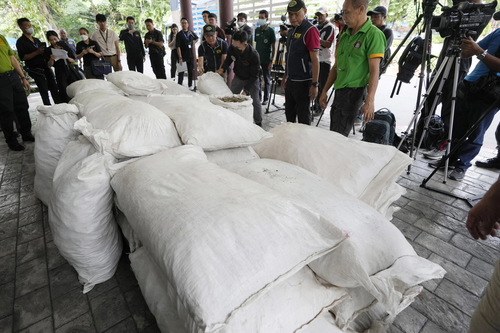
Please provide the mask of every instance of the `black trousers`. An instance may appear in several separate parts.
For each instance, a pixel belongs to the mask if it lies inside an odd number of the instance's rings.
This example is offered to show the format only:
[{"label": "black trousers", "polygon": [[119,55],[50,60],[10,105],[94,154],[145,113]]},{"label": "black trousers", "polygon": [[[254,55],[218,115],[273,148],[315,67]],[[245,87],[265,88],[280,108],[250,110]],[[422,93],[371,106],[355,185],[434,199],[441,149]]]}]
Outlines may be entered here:
[{"label": "black trousers", "polygon": [[176,70],[177,66],[178,58],[177,50],[175,49],[171,51],[171,65],[170,72],[171,78],[175,78]]},{"label": "black trousers", "polygon": [[335,95],[333,103],[331,107],[331,117],[330,130],[341,134],[347,137],[352,129],[354,124],[354,122],[365,99],[367,94],[367,87],[362,87],[358,88],[344,88],[335,90]]},{"label": "black trousers", "polygon": [[[188,87],[190,87],[192,86],[193,74],[193,64],[192,59],[185,59],[187,60],[183,60],[187,63],[188,81]],[[181,86],[183,84],[184,74],[186,72],[182,72],[178,74],[178,82]]]},{"label": "black trousers", "polygon": [[[262,74],[259,78],[259,84],[261,88],[261,93],[259,94],[261,101],[267,101],[269,98],[271,86],[270,83],[271,83],[270,72],[268,69],[269,63],[265,64],[260,63]],[[262,81],[264,81],[264,86],[262,86]],[[262,97],[262,93],[263,91],[263,95]]]},{"label": "black trousers", "polygon": [[319,110],[319,99],[326,84],[331,69],[331,65],[328,63],[324,62],[320,62],[320,66],[318,82],[319,83],[318,90],[318,95],[316,99],[315,104],[318,108]]},{"label": "black trousers", "polygon": [[64,69],[60,69],[60,70],[56,69],[56,74],[57,84],[59,92],[61,103],[68,103],[70,99],[66,93],[66,89],[69,84],[68,83],[68,74]]},{"label": "black trousers", "polygon": [[47,67],[45,68],[39,68],[29,69],[28,72],[29,76],[32,77],[37,85],[40,94],[44,105],[51,105],[48,92],[50,90],[52,98],[55,104],[61,103],[61,101],[56,81],[52,69]]},{"label": "black trousers", "polygon": [[14,70],[7,76],[0,76],[0,124],[3,130],[5,140],[9,145],[18,142],[14,130],[13,124],[17,116],[20,128],[17,129],[23,137],[27,136],[31,134],[31,122],[28,110],[29,106],[24,88],[17,74]]},{"label": "black trousers", "polygon": [[129,69],[129,71],[136,71],[142,73],[143,73],[144,64],[143,57],[142,55],[138,56],[127,55],[127,62]]},{"label": "black trousers", "polygon": [[154,54],[150,53],[150,56],[151,66],[155,75],[157,79],[166,79],[166,76],[164,62],[164,58],[162,54]]},{"label": "black trousers", "polygon": [[291,122],[295,123],[298,120],[299,123],[310,125],[311,124],[310,113],[310,102],[309,91],[312,80],[302,81],[293,81],[288,79],[285,91],[285,113],[287,122]]}]

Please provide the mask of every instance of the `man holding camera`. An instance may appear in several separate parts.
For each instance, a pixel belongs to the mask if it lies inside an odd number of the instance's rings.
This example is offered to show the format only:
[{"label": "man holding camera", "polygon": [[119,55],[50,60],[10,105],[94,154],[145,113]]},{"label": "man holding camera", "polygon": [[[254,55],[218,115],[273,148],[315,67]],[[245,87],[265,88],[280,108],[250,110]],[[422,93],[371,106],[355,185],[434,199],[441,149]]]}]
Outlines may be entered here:
[{"label": "man holding camera", "polygon": [[248,44],[248,37],[245,31],[238,31],[234,33],[232,40],[232,44],[229,48],[227,56],[221,67],[216,72],[221,75],[226,71],[234,60],[234,76],[231,87],[232,94],[239,94],[243,90],[245,94],[251,96],[253,101],[254,115],[253,115],[255,124],[262,127],[262,119],[261,106],[259,94],[260,90],[259,84],[260,58],[258,53],[253,46]]},{"label": "man holding camera", "polygon": [[44,59],[44,52],[46,48],[46,43],[42,43],[38,38],[32,36],[34,31],[30,21],[26,18],[20,18],[17,22],[19,27],[24,34],[17,40],[16,45],[20,59],[25,62],[26,69],[30,77],[34,79],[37,86],[44,105],[51,105],[48,92],[50,90],[52,98],[55,104],[61,103],[58,90],[53,71],[48,66]]},{"label": "man holding camera", "polygon": [[166,79],[166,76],[164,62],[164,57],[166,53],[164,45],[164,41],[162,33],[158,30],[154,28],[154,25],[152,19],[146,19],[145,24],[148,31],[145,35],[144,43],[145,47],[149,49],[149,55],[152,69],[157,79]]},{"label": "man holding camera", "polygon": [[[480,61],[473,70],[458,86],[455,116],[453,127],[452,142],[455,142],[464,136],[472,126],[488,109],[500,95],[493,94],[497,89],[486,88],[485,83],[489,81],[498,87],[498,74],[500,70],[500,28],[493,32],[477,43],[470,37],[461,41],[462,57],[465,58],[476,56]],[[462,180],[465,176],[466,170],[472,165],[471,162],[478,154],[482,146],[485,132],[489,127],[499,107],[495,107],[468,137],[458,150],[449,158],[449,165],[455,169],[447,176],[453,180]],[[429,163],[429,166],[436,168],[440,162]]]},{"label": "man holding camera", "polygon": [[301,0],[293,0],[288,3],[287,9],[289,20],[293,28],[289,30],[287,41],[287,55],[285,73],[281,84],[283,89],[285,89],[285,112],[287,122],[298,122],[304,124],[310,125],[311,121],[309,105],[311,100],[313,100],[317,97],[318,91],[319,64],[318,53],[320,46],[320,39],[318,30],[306,18],[307,9],[305,3]]},{"label": "man holding camera", "polygon": [[124,42],[125,44],[127,55],[127,63],[130,71],[137,71],[143,74],[143,64],[145,61],[145,51],[143,46],[142,39],[141,35],[139,31],[135,29],[135,19],[131,16],[127,16],[127,28],[120,31],[119,40]]},{"label": "man holding camera", "polygon": [[[384,55],[386,40],[384,34],[367,19],[368,0],[345,0],[343,7],[343,17],[348,27],[347,31],[341,35],[336,53],[337,57],[335,65],[330,72],[328,80],[320,98],[322,109],[327,107],[327,92],[334,83],[335,91],[335,97],[331,109],[331,117],[330,130],[337,132],[347,137],[352,129],[360,108],[365,123],[372,120],[374,116],[374,98],[378,86],[380,62]],[[366,102],[363,104],[366,95]]]}]

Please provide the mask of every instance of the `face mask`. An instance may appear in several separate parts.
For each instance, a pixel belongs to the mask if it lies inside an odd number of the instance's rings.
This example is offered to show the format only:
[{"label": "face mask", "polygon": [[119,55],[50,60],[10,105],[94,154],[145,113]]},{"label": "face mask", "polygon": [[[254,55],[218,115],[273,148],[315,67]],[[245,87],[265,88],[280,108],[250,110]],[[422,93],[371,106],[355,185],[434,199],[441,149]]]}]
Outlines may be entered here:
[{"label": "face mask", "polygon": [[29,28],[25,30],[26,33],[31,35],[32,34],[34,33],[34,28],[32,27]]},{"label": "face mask", "polygon": [[135,24],[128,24],[128,29],[130,30],[134,30],[135,26]]},{"label": "face mask", "polygon": [[238,21],[237,23],[238,27],[242,27],[245,23],[246,22]]},{"label": "face mask", "polygon": [[261,27],[262,26],[266,24],[266,20],[264,19],[258,19],[258,23]]},{"label": "face mask", "polygon": [[88,38],[88,36],[86,35],[80,35],[80,37],[82,41],[86,41]]}]

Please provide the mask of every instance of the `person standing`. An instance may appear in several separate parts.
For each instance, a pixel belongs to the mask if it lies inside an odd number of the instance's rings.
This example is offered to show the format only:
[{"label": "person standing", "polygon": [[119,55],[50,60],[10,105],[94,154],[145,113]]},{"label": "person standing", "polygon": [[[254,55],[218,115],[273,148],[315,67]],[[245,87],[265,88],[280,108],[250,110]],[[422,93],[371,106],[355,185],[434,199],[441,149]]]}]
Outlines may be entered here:
[{"label": "person standing", "polygon": [[223,29],[221,28],[217,25],[218,19],[216,14],[214,13],[210,13],[208,17],[209,24],[214,26],[216,27],[217,37],[223,39],[221,40],[226,40],[226,35]]},{"label": "person standing", "polygon": [[0,34],[0,124],[4,134],[5,140],[9,148],[14,151],[20,151],[26,148],[18,142],[16,132],[15,134],[13,124],[16,117],[19,122],[20,126],[17,130],[21,133],[23,141],[35,141],[31,131],[31,122],[28,110],[29,107],[25,89],[30,91],[30,85],[25,77],[20,65],[15,56],[15,52],[12,50],[4,36]]},{"label": "person standing", "polygon": [[135,19],[131,16],[127,16],[127,28],[120,31],[119,40],[124,42],[127,54],[127,63],[130,71],[137,71],[143,74],[143,65],[145,61],[145,52],[142,41],[141,35],[139,31],[135,29]]},{"label": "person standing", "polygon": [[164,57],[166,54],[164,45],[164,41],[162,33],[158,30],[154,28],[153,20],[149,19],[145,19],[145,24],[148,31],[145,36],[144,43],[145,47],[149,49],[150,60],[153,71],[157,79],[166,79],[166,76],[164,62]]},{"label": "person standing", "polygon": [[106,61],[110,61],[113,67],[114,71],[121,71],[122,69],[120,56],[121,56],[119,45],[119,39],[117,33],[109,29],[105,26],[107,25],[106,18],[103,14],[96,14],[96,22],[99,26],[99,29],[92,34],[91,39],[97,42],[101,48],[102,54]]},{"label": "person standing", "polygon": [[259,94],[260,89],[259,82],[260,61],[258,52],[252,46],[248,44],[248,37],[245,31],[238,31],[234,33],[232,40],[232,45],[229,47],[227,56],[225,61],[220,68],[216,72],[221,75],[225,72],[234,61],[234,76],[231,87],[232,94],[240,94],[243,90],[247,96],[252,96],[254,112],[253,118],[256,125],[262,126],[262,116],[260,99]]},{"label": "person standing", "polygon": [[210,13],[208,10],[204,10],[202,13],[202,18],[205,24],[205,25],[209,24],[209,20],[208,20]]},{"label": "person standing", "polygon": [[[327,107],[327,92],[333,84],[336,92],[330,112],[331,116],[330,129],[347,137],[352,129],[360,108],[365,123],[372,120],[374,116],[374,101],[379,79],[379,68],[380,62],[384,55],[386,40],[384,34],[367,19],[367,12],[368,0],[345,0],[343,7],[343,17],[348,27],[347,31],[341,35],[336,53],[337,57],[335,64],[330,72],[327,82],[320,98],[322,109]],[[366,102],[363,104],[366,95]]]},{"label": "person standing", "polygon": [[380,75],[384,74],[382,71],[383,67],[389,59],[391,55],[391,48],[392,44],[394,36],[393,37],[393,32],[390,28],[385,25],[385,23],[387,16],[387,9],[383,6],[377,6],[376,8],[366,14],[370,17],[373,25],[380,29],[383,33],[386,39],[386,46],[384,54],[384,58],[381,60],[380,67]]},{"label": "person standing", "polygon": [[103,75],[96,76],[92,71],[92,61],[98,60],[101,58],[102,54],[99,44],[95,41],[89,38],[89,31],[85,28],[79,28],[79,34],[82,41],[78,42],[76,46],[76,57],[79,59],[83,59],[83,65],[85,77],[88,79],[92,78],[99,79],[104,79]]},{"label": "person standing", "polygon": [[71,50],[76,54],[76,44],[74,40],[67,37],[67,33],[65,29],[61,28],[59,31],[60,40],[66,43]]},{"label": "person standing", "polygon": [[[188,77],[188,86],[190,89],[192,85],[193,75],[193,48],[194,42],[198,41],[198,36],[193,32],[189,30],[189,24],[187,18],[181,18],[181,26],[182,30],[177,34],[176,38],[176,42],[177,52],[179,59],[179,64],[183,64],[184,61],[187,65]],[[178,82],[181,86],[183,84],[184,72],[180,72],[178,75]]]},{"label": "person standing", "polygon": [[215,26],[211,25],[205,25],[203,28],[203,35],[205,39],[198,48],[198,71],[201,75],[207,72],[216,72],[221,66],[225,61],[228,50],[228,43],[217,36],[216,30]]},{"label": "person standing", "polygon": [[320,7],[315,14],[317,18],[318,22],[318,28],[320,36],[319,65],[319,80],[318,95],[313,106],[313,110],[319,113],[321,110],[319,103],[319,98],[321,95],[324,87],[328,78],[329,73],[331,68],[331,55],[332,57],[331,47],[335,38],[335,30],[333,24],[329,22],[328,18],[327,7]]},{"label": "person standing", "polygon": [[290,22],[292,26],[288,33],[287,44],[287,55],[285,73],[281,84],[283,89],[285,89],[285,112],[287,122],[298,122],[304,124],[310,125],[311,121],[309,106],[311,100],[315,100],[318,94],[319,62],[318,53],[320,46],[320,39],[318,30],[305,18],[307,11],[305,3],[301,0],[291,0],[287,7],[287,10]]},{"label": "person standing", "polygon": [[[259,84],[261,88],[260,97],[261,95],[262,105],[266,105],[270,94],[270,75],[274,58],[276,53],[275,45],[276,41],[275,31],[268,24],[269,13],[265,10],[261,10],[259,13],[258,23],[260,27],[256,29],[255,33],[256,49],[259,53],[262,76],[259,77]],[[264,81],[264,85],[262,85],[262,81]]]},{"label": "person standing", "polygon": [[253,31],[251,27],[247,25],[247,14],[242,12],[237,15],[237,25],[240,31],[245,31],[247,34],[248,38],[247,43],[248,41],[248,44],[253,46]]},{"label": "person standing", "polygon": [[22,30],[23,34],[16,42],[16,46],[20,59],[25,62],[29,76],[34,79],[42,99],[44,105],[51,105],[48,92],[50,90],[52,98],[55,104],[61,103],[57,86],[52,70],[47,65],[43,55],[46,47],[46,43],[42,43],[38,38],[32,36],[34,31],[30,21],[26,18],[20,18],[17,22],[20,29]]},{"label": "person standing", "polygon": [[[68,103],[70,99],[66,93],[66,89],[69,84],[68,82],[69,74],[68,63],[74,63],[76,56],[66,43],[59,40],[57,32],[52,30],[48,30],[46,34],[46,38],[51,43],[50,47],[45,50],[44,56],[49,68],[54,67],[56,75],[57,83],[61,100],[64,103]],[[55,49],[61,49],[67,52],[68,59],[57,59],[57,56],[51,51]]]},{"label": "person standing", "polygon": [[172,24],[171,28],[171,32],[168,39],[169,45],[168,43],[170,50],[171,48],[171,59],[170,70],[171,78],[175,80],[176,69],[178,61],[178,56],[176,44],[176,37],[179,31],[178,32],[178,27],[176,24]]}]

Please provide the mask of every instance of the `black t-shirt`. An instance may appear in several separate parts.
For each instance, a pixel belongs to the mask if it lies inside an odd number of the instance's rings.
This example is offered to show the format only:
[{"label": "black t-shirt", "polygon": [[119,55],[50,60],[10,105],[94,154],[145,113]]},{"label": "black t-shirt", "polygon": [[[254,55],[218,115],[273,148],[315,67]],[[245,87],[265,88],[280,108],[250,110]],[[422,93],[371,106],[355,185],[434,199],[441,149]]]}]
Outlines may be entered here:
[{"label": "black t-shirt", "polygon": [[[34,42],[33,42],[23,34],[16,42],[16,46],[19,56],[22,61],[25,55],[29,54],[35,51],[40,47],[41,47],[42,43],[38,38],[33,37]],[[27,67],[30,68],[43,68],[47,67],[44,57],[43,53],[42,53],[29,60],[24,60]]]},{"label": "black t-shirt", "polygon": [[[153,42],[164,42],[163,36],[161,32],[159,30],[155,29],[151,32],[148,31],[145,35],[145,40],[149,38],[151,38]],[[164,45],[163,47],[151,44],[149,44],[149,50],[151,54],[162,54],[164,49]]]},{"label": "black t-shirt", "polygon": [[[76,54],[78,54],[82,53],[85,49],[89,48],[93,48],[94,52],[100,53],[101,49],[99,45],[96,41],[89,39],[89,43],[87,44],[83,41],[78,42],[76,46]],[[89,53],[87,53],[82,57],[83,59],[83,63],[85,67],[91,66],[92,61],[100,59],[98,57],[93,54]]]},{"label": "black t-shirt", "polygon": [[229,46],[229,47],[226,59],[222,66],[222,68],[226,71],[234,60],[234,71],[235,75],[242,80],[248,80],[248,81],[245,87],[245,91],[249,91],[254,83],[259,77],[260,69],[260,57],[258,53],[253,46],[247,44],[247,48],[242,52],[241,52],[233,46]]},{"label": "black t-shirt", "polygon": [[191,31],[183,32],[185,31],[180,31],[176,36],[176,48],[180,48],[182,57],[184,59],[191,59],[193,55],[192,54],[193,42],[197,40],[198,40],[198,36],[193,32]]},{"label": "black t-shirt", "polygon": [[127,57],[131,56],[134,57],[144,57],[145,53],[140,32],[137,30],[130,34],[128,29],[125,29],[120,32],[119,40],[124,41],[127,54]]},{"label": "black t-shirt", "polygon": [[[57,73],[58,71],[65,70],[65,60],[60,59],[54,62],[54,67]],[[73,59],[76,60],[76,57],[73,51],[74,50],[71,50],[67,44],[63,42],[61,46],[64,51],[68,52],[68,57]],[[46,47],[44,54],[45,62],[47,63],[50,59],[51,54],[52,56],[52,50],[55,47],[51,46],[47,48]]]}]

